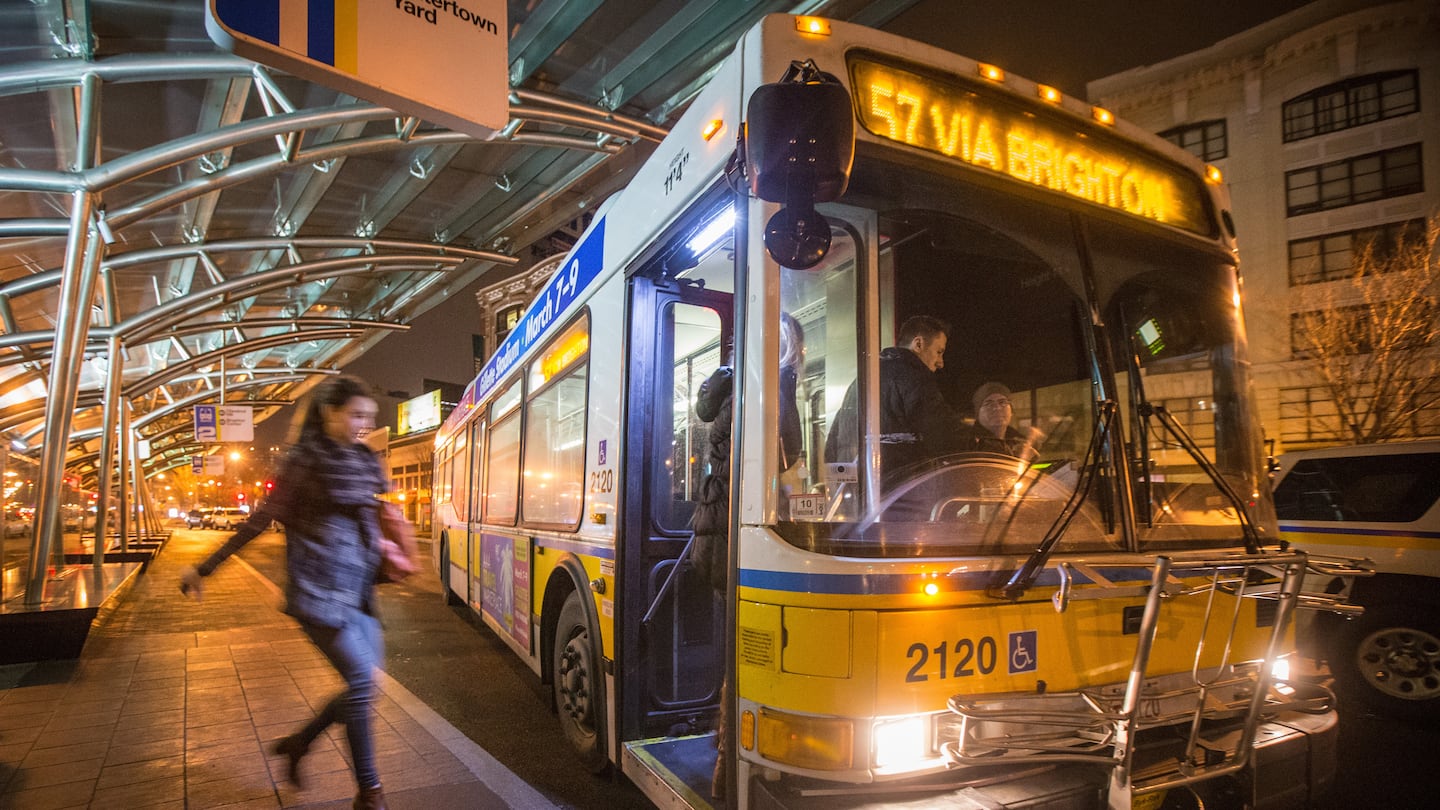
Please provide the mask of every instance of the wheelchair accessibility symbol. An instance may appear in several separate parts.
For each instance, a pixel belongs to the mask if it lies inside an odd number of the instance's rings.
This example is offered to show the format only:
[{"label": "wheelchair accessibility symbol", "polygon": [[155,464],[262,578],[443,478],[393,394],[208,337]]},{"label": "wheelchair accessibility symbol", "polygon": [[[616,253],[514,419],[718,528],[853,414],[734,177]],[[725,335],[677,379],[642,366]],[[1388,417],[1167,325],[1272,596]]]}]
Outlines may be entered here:
[{"label": "wheelchair accessibility symbol", "polygon": [[1037,630],[1024,631],[1009,633],[1009,673],[1012,674],[1035,671],[1037,667]]}]

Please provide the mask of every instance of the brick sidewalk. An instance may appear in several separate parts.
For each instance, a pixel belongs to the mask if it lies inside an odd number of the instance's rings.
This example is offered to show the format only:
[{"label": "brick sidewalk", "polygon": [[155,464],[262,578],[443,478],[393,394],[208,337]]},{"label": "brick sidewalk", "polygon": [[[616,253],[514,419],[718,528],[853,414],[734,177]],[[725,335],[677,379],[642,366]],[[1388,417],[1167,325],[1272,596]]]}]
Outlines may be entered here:
[{"label": "brick sidewalk", "polygon": [[[47,810],[54,808],[348,808],[355,792],[342,726],[335,726],[311,748],[304,762],[305,790],[285,782],[285,758],[267,755],[271,743],[295,730],[342,687],[340,679],[290,618],[280,612],[281,599],[275,587],[236,557],[208,577],[205,602],[196,604],[178,593],[179,571],[217,546],[217,534],[181,530],[171,540],[115,610],[97,620],[79,661],[0,666],[0,808]],[[390,808],[549,808],[552,804],[490,757],[391,678],[381,675],[374,727],[378,764]]]}]

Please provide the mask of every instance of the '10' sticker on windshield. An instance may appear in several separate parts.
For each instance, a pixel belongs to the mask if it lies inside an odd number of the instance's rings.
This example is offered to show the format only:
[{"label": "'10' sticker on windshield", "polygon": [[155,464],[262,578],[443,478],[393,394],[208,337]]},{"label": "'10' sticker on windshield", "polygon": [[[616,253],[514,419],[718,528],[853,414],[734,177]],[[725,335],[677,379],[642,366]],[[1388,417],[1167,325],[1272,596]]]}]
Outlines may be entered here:
[{"label": "'10' sticker on windshield", "polygon": [[1033,630],[1015,632],[1009,633],[1009,653],[1008,657],[1009,673],[1013,674],[1036,671],[1038,665],[1037,646],[1037,631]]}]

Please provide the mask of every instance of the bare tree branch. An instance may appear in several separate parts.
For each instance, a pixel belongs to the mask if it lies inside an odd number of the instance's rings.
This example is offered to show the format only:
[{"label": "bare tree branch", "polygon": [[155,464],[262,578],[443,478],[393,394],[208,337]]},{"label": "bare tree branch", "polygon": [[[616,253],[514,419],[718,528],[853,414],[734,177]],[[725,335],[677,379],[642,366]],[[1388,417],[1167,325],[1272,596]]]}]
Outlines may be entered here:
[{"label": "bare tree branch", "polygon": [[1357,246],[1348,277],[1319,285],[1310,309],[1294,316],[1296,354],[1309,359],[1324,391],[1333,400],[1338,424],[1329,426],[1355,443],[1377,442],[1414,435],[1416,425],[1426,413],[1440,406],[1440,309],[1436,309],[1440,285],[1440,215],[1434,215],[1417,228],[1405,229],[1396,244],[1365,243]]}]

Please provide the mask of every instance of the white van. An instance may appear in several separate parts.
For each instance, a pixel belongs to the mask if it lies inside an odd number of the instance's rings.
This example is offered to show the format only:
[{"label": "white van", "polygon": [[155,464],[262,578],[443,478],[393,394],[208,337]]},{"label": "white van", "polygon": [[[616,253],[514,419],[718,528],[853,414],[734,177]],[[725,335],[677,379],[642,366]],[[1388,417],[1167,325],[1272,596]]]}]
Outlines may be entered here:
[{"label": "white van", "polygon": [[1350,446],[1287,453],[1280,457],[1275,487],[1275,503],[1282,536],[1296,547],[1315,554],[1370,558],[1375,564],[1375,577],[1329,583],[1332,592],[1350,587],[1350,602],[1364,606],[1364,616],[1346,621],[1332,615],[1319,617],[1317,637],[1321,653],[1328,659],[1339,693],[1374,710],[1407,717],[1440,718],[1440,440],[1405,443]]}]

